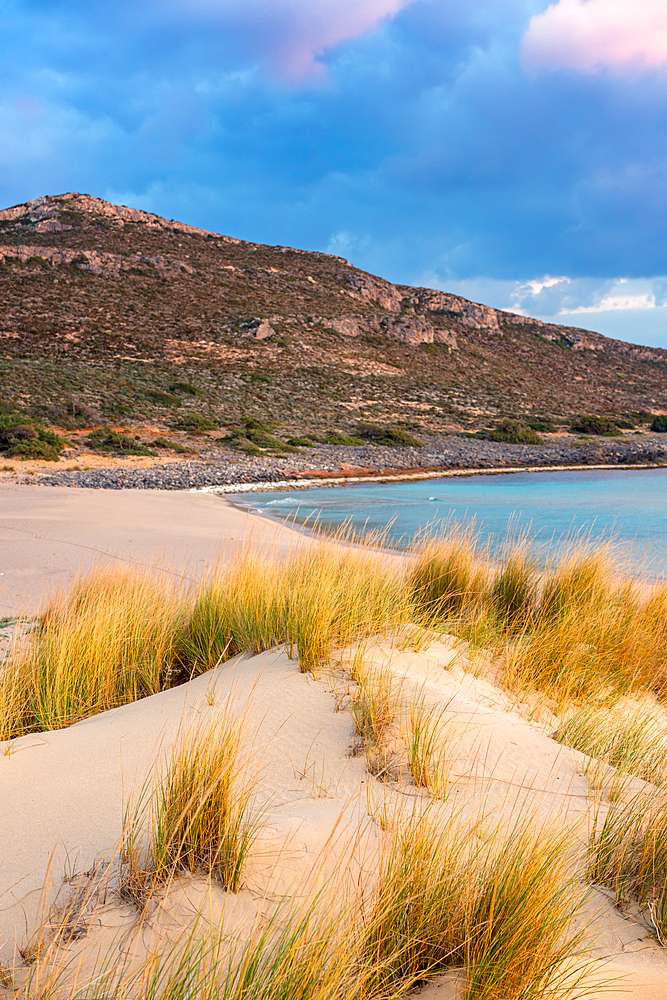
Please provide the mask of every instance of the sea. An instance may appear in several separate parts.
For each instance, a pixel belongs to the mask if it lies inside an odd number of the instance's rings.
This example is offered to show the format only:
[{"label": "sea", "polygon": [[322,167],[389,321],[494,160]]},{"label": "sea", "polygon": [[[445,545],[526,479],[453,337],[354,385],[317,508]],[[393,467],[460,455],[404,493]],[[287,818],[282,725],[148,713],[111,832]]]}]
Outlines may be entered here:
[{"label": "sea", "polygon": [[615,559],[645,575],[667,576],[667,469],[636,470],[590,470],[488,474],[402,482],[312,488],[236,495],[234,501],[260,515],[287,521],[308,531],[316,526],[330,533],[347,524],[358,532],[381,532],[392,547],[408,547],[415,538],[437,532],[453,521],[463,525],[472,523],[482,542],[495,551],[508,539],[526,533],[533,541],[537,552],[547,557],[557,547],[574,538],[588,539],[593,545],[611,541]]}]

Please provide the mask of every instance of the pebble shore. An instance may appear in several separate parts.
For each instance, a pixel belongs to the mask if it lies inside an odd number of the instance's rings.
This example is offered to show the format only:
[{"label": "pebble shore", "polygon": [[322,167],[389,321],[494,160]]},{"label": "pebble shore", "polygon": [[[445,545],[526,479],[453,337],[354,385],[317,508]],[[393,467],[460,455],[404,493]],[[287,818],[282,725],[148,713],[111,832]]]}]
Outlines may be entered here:
[{"label": "pebble shore", "polygon": [[182,490],[247,483],[252,484],[270,483],[291,478],[368,474],[446,470],[498,469],[515,467],[618,465],[667,465],[667,435],[643,436],[634,440],[616,438],[571,442],[561,439],[542,445],[512,445],[457,436],[426,438],[424,448],[355,447],[320,445],[286,456],[241,457],[228,449],[212,448],[195,460],[159,464],[147,468],[109,467],[76,471],[51,471],[34,475],[20,474],[11,481],[32,485],[63,486],[103,489],[137,489]]}]

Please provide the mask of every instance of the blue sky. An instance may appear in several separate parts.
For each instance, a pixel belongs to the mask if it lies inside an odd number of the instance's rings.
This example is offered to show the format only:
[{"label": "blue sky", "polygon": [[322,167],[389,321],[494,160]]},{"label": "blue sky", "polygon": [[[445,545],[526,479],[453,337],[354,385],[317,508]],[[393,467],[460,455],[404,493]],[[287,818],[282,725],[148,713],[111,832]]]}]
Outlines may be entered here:
[{"label": "blue sky", "polygon": [[637,342],[667,345],[667,5],[664,0],[386,0],[25,0],[0,0],[0,204],[6,206],[48,193],[83,191],[249,240],[331,251],[394,281],[446,288],[480,301]]}]

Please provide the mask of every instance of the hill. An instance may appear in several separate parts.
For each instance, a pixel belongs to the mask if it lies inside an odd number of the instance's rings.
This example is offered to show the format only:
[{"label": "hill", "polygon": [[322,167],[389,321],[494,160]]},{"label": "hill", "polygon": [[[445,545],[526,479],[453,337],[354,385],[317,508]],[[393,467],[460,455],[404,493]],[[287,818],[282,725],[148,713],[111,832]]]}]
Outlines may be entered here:
[{"label": "hill", "polygon": [[280,436],[358,434],[359,421],[434,435],[453,430],[490,428],[502,417],[518,418],[541,429],[567,428],[576,414],[597,412],[626,426],[667,408],[667,351],[633,346],[584,330],[550,324],[491,308],[442,291],[397,285],[364,272],[335,255],[244,242],[78,193],[44,197],[0,212],[0,370],[4,410],[23,409],[49,424],[63,427],[148,421],[165,426],[200,422],[201,427],[234,426],[250,417],[284,427]]}]

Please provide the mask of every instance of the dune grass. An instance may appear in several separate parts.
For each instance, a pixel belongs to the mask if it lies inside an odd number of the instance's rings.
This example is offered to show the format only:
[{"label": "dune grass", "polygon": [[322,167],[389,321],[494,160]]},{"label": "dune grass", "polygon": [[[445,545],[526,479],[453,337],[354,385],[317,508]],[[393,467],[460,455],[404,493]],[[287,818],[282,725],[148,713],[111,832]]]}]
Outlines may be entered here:
[{"label": "dune grass", "polygon": [[177,590],[154,573],[126,571],[102,568],[75,583],[68,593],[58,596],[51,604],[36,628],[11,656],[0,679],[0,739],[7,740],[27,733],[60,728],[92,715],[158,692],[163,688],[174,657],[183,611],[182,600]]},{"label": "dune grass", "polygon": [[165,582],[165,574],[99,568],[52,602],[34,632],[14,650],[0,679],[0,739],[66,726],[81,719],[159,691],[205,671],[241,652],[257,653],[283,643],[302,671],[319,672],[336,648],[413,628],[426,637],[447,631],[493,653],[496,665],[495,679],[519,696],[536,692],[552,701],[557,711],[587,700],[608,701],[649,690],[660,699],[667,693],[667,586],[646,590],[614,568],[608,549],[573,543],[538,573],[536,559],[524,535],[505,545],[495,566],[471,529],[452,524],[442,536],[421,539],[403,561],[377,549],[352,544],[348,535],[298,545],[284,557],[247,548],[231,564],[201,583],[192,594]]},{"label": "dune grass", "polygon": [[549,694],[560,708],[582,699],[613,700],[622,695],[650,691],[663,698],[667,684],[667,647],[664,642],[667,619],[662,599],[644,600],[639,590],[626,582],[611,586],[612,581],[603,599],[584,605],[573,600],[558,615],[544,614],[532,630],[526,630],[517,641],[505,651],[503,682],[513,691],[537,690]]},{"label": "dune grass", "polygon": [[352,702],[352,710],[357,734],[367,743],[381,745],[396,717],[396,695],[393,689],[392,674],[388,669],[370,670],[357,669],[356,675],[358,690]]},{"label": "dune grass", "polygon": [[350,924],[340,906],[325,906],[333,901],[318,894],[315,898],[295,907],[283,902],[267,917],[256,921],[247,938],[233,939],[224,931],[197,924],[172,943],[154,942],[144,957],[116,948],[112,954],[101,955],[92,970],[82,977],[74,961],[53,942],[41,954],[19,992],[23,1000],[42,1000],[46,996],[73,1000],[226,1000],[363,1000],[363,974],[356,959],[356,939],[348,933]]},{"label": "dune grass", "polygon": [[220,718],[181,735],[175,744],[166,770],[153,787],[145,789],[126,825],[122,856],[121,879],[124,895],[143,903],[157,884],[168,882],[177,871],[204,874],[219,881],[224,888],[234,892],[239,890],[243,869],[257,828],[251,814],[252,786],[246,774],[247,765],[242,748],[242,725],[226,711]]},{"label": "dune grass", "polygon": [[506,547],[501,557],[498,568],[489,593],[489,602],[500,623],[512,631],[521,631],[529,627],[538,607],[538,587],[539,577],[536,557],[531,551],[526,539],[523,535],[519,540]]},{"label": "dune grass", "polygon": [[358,689],[352,700],[351,707],[357,737],[362,741],[368,770],[378,777],[386,777],[394,771],[396,761],[395,754],[386,748],[385,741],[396,718],[398,703],[391,672],[387,669],[368,669],[358,664],[354,671]]},{"label": "dune grass", "polygon": [[475,533],[474,524],[464,527],[452,522],[438,535],[419,539],[412,548],[413,561],[408,573],[408,586],[416,606],[436,622],[443,622],[469,611],[480,604],[488,588],[489,564],[487,548],[481,546]]},{"label": "dune grass", "polygon": [[593,758],[593,767],[600,763],[616,769],[621,774],[631,775],[656,785],[662,785],[667,778],[667,716],[651,710],[645,703],[629,702],[625,704],[620,703],[611,708],[585,704],[573,712],[553,733],[553,738],[559,742],[582,752]]},{"label": "dune grass", "polygon": [[629,801],[620,797],[612,802],[604,819],[594,825],[589,851],[589,875],[591,882],[610,888],[614,892],[616,904],[621,908],[633,899],[648,910],[660,942],[667,945],[667,797],[662,790],[657,792],[649,786],[637,794]]},{"label": "dune grass", "polygon": [[184,629],[181,657],[195,673],[205,670],[240,651],[258,652],[284,642],[292,655],[297,654],[302,671],[316,671],[326,662],[332,650],[371,635],[386,633],[411,616],[400,568],[391,567],[381,554],[350,548],[343,537],[338,543],[322,541],[316,545],[298,548],[284,559],[272,557],[261,559],[249,551],[243,554],[231,569],[206,582],[197,595],[193,611]]},{"label": "dune grass", "polygon": [[367,970],[367,996],[384,1000],[411,992],[422,982],[449,969],[460,969],[465,979],[465,1000],[561,1000],[576,996],[584,969],[580,956],[581,934],[571,930],[571,922],[582,902],[581,886],[573,872],[565,838],[521,823],[509,831],[492,830],[481,843],[474,827],[434,823],[424,814],[398,826],[382,859],[376,891],[365,917],[365,931],[361,940],[361,959]]},{"label": "dune grass", "polygon": [[445,972],[457,973],[465,1000],[570,1000],[591,995],[578,989],[588,966],[581,953],[582,932],[572,930],[571,922],[582,904],[582,889],[573,870],[565,838],[522,822],[511,828],[482,829],[479,820],[467,824],[436,820],[427,812],[402,817],[386,835],[376,878],[368,890],[346,895],[335,874],[322,889],[299,902],[279,901],[241,937],[196,924],[175,942],[155,941],[147,953],[116,947],[82,976],[76,954],[69,951],[70,939],[58,933],[45,936],[20,993],[27,1000],[51,996],[69,1000],[249,1000],[396,1000]]},{"label": "dune grass", "polygon": [[407,754],[407,765],[415,784],[426,789],[432,796],[443,797],[446,790],[446,780],[447,770],[445,756],[447,737],[443,721],[443,716],[446,706],[427,709],[422,701],[411,702],[409,706],[409,723],[404,738]]}]

